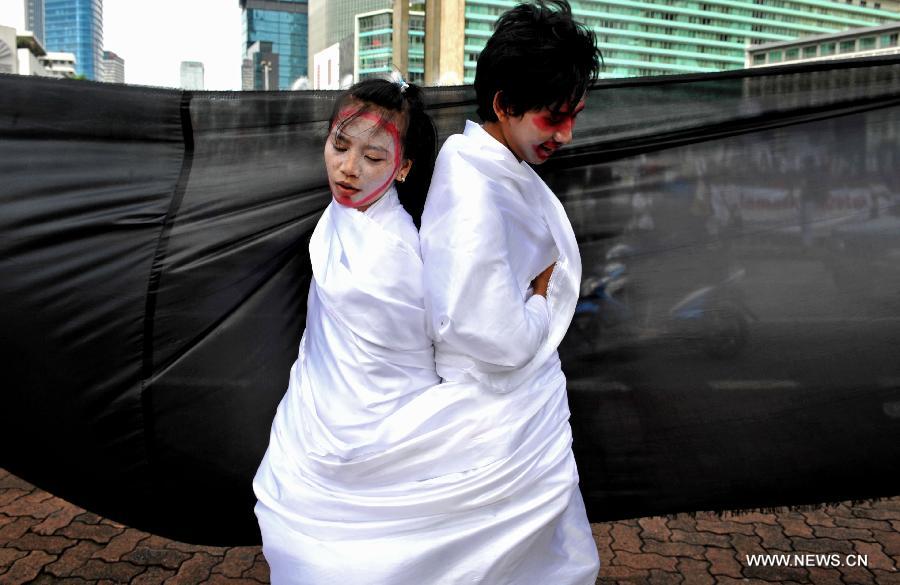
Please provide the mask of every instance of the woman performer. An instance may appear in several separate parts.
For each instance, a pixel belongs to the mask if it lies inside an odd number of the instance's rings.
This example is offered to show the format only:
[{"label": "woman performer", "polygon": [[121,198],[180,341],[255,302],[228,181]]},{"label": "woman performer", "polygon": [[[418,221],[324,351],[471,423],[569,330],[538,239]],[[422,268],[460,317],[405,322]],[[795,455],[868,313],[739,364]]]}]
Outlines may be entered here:
[{"label": "woman performer", "polygon": [[479,547],[479,554],[503,560],[484,574],[483,583],[586,585],[593,584],[600,565],[578,485],[578,476],[572,452],[565,379],[556,350],[574,314],[582,267],[572,228],[560,202],[529,165],[543,164],[557,149],[571,141],[575,119],[584,106],[587,87],[599,70],[599,55],[592,32],[575,22],[566,1],[550,1],[518,6],[502,15],[476,66],[475,92],[483,127],[468,121],[463,134],[449,137],[438,156],[422,220],[421,241],[424,262],[427,320],[434,343],[437,372],[443,379],[442,392],[463,394],[477,388],[476,407],[464,413],[481,432],[474,433],[466,447],[465,458],[473,470],[459,484],[479,481],[484,487],[477,495],[483,512],[470,515],[459,544]]},{"label": "woman performer", "polygon": [[365,546],[379,536],[391,533],[391,502],[396,499],[396,471],[380,462],[398,439],[397,431],[413,432],[420,422],[408,406],[418,394],[440,382],[434,371],[433,348],[425,327],[421,255],[416,227],[428,188],[436,147],[435,128],[425,111],[419,87],[405,83],[376,79],[357,83],[335,102],[323,155],[333,199],[316,226],[309,246],[313,277],[308,298],[307,326],[290,376],[289,387],[273,422],[269,447],[252,484],[258,499],[256,510],[273,583],[324,584],[395,583],[390,574],[404,568],[382,548]]}]

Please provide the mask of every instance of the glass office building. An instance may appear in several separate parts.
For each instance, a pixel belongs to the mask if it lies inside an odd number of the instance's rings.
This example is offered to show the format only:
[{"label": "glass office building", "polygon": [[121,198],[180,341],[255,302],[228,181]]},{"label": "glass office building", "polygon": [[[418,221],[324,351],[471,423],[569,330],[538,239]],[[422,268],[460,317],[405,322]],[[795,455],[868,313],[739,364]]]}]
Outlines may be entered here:
[{"label": "glass office building", "polygon": [[[393,72],[393,48],[392,44],[393,30],[393,9],[385,9],[355,16],[358,22],[356,43],[357,51],[356,80],[362,80],[373,77],[383,77]],[[408,33],[408,80],[413,83],[424,84],[425,22],[425,13],[420,11],[410,11]]]},{"label": "glass office building", "polygon": [[103,46],[103,33],[102,0],[44,0],[44,45],[47,51],[73,53],[76,58],[76,73],[92,80],[101,80],[102,74]]},{"label": "glass office building", "polygon": [[[900,14],[885,10],[880,3],[856,4],[825,0],[708,0],[704,1],[660,0],[656,1],[626,0],[609,1],[573,0],[571,4],[577,19],[595,31],[604,59],[603,78],[718,71],[744,68],[746,46],[837,32],[853,28],[875,26],[900,19]],[[465,0],[464,58],[464,81],[473,83],[477,57],[492,32],[493,25],[499,15],[516,4],[515,0]]]},{"label": "glass office building", "polygon": [[[249,48],[257,42],[271,43],[271,52],[276,54],[278,89],[289,90],[295,81],[308,75],[308,9],[307,0],[239,0],[242,9],[243,35],[243,50],[246,55]],[[273,59],[264,62],[259,59],[260,52],[248,56],[252,61],[254,84],[254,89],[263,89],[264,69],[273,66]]]}]

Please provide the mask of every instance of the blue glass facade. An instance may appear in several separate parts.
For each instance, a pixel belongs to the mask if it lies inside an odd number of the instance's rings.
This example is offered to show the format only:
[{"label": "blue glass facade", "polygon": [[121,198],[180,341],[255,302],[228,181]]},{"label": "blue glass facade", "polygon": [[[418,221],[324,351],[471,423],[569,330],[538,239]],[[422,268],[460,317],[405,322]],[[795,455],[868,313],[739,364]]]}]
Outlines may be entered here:
[{"label": "blue glass facade", "polygon": [[100,80],[102,76],[103,38],[102,0],[44,0],[44,44],[47,51],[75,53],[76,59],[76,73],[92,80]]},{"label": "blue glass facade", "polygon": [[[298,78],[308,76],[308,14],[306,10],[307,0],[254,1],[248,0],[243,3],[243,34],[245,51],[256,41],[271,43],[271,51],[278,55],[278,89],[288,90]],[[255,87],[261,89],[263,74],[262,70],[254,71]]]}]

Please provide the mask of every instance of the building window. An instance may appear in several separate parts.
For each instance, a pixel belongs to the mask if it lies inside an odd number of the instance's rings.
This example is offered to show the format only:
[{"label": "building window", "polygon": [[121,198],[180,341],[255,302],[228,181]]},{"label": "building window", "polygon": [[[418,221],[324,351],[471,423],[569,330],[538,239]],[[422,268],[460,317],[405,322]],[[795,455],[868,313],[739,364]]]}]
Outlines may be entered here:
[{"label": "building window", "polygon": [[817,55],[817,46],[813,45],[814,46],[809,46],[803,47],[803,58],[815,58]]},{"label": "building window", "polygon": [[756,65],[760,65],[765,63],[766,61],[766,55],[763,53],[758,53],[753,55],[753,64]]},{"label": "building window", "polygon": [[820,56],[825,56],[834,55],[836,51],[836,43],[830,42],[832,43],[824,43],[820,45],[820,50],[819,52]]},{"label": "building window", "polygon": [[885,35],[881,37],[881,48],[890,47],[894,47],[898,45],[898,36],[900,33],[893,33],[895,34]]},{"label": "building window", "polygon": [[768,63],[777,63],[782,61],[782,51],[772,51],[768,53]]},{"label": "building window", "polygon": [[855,38],[854,40],[842,41],[839,46],[839,51],[841,54],[854,52],[856,47],[856,43]]},{"label": "building window", "polygon": [[877,39],[874,37],[867,37],[859,39],[859,50],[872,50],[876,48]]},{"label": "building window", "polygon": [[787,61],[791,60],[795,60],[799,58],[799,48],[788,49],[785,53],[785,60]]}]

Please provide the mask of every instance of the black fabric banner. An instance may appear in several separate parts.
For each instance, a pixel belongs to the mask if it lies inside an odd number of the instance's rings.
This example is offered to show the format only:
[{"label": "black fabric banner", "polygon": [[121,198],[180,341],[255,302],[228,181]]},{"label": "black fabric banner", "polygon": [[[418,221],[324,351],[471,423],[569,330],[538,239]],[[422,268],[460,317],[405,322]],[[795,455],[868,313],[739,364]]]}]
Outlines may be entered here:
[{"label": "black fabric banner", "polygon": [[[592,88],[573,143],[539,169],[567,209],[580,242],[584,268],[582,295],[561,353],[566,374],[581,486],[592,521],[695,510],[757,508],[898,495],[900,480],[900,58],[894,56],[704,75],[599,82]],[[321,155],[334,92],[186,92],[0,75],[0,352],[5,376],[0,403],[0,465],[61,497],[135,527],[188,542],[237,545],[258,542],[250,481],[266,447],[272,416],[284,392],[305,320],[309,235],[329,197]],[[477,118],[470,86],[426,90],[441,140]]]}]

